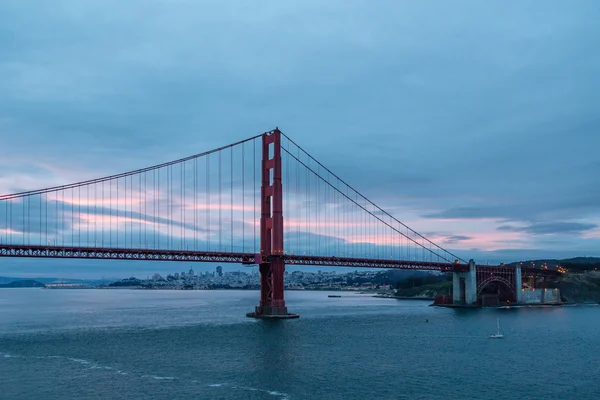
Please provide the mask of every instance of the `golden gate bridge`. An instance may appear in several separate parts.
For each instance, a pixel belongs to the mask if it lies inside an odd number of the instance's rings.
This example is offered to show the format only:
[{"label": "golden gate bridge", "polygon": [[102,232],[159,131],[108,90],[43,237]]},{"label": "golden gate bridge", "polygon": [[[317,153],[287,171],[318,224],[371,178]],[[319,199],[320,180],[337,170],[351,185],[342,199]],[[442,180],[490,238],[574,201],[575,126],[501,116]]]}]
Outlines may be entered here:
[{"label": "golden gate bridge", "polygon": [[260,303],[250,316],[270,318],[298,317],[288,312],[284,298],[284,265],[329,266],[364,268],[391,268],[453,272],[453,303],[474,304],[484,287],[491,283],[501,284],[518,303],[522,276],[552,276],[555,271],[524,267],[478,266],[472,260],[466,261],[423,236],[377,205],[317,160],[290,138],[277,129],[222,147],[177,160],[111,176],[64,185],[0,196],[0,257],[21,257],[144,260],[233,263],[259,266],[261,280]]}]

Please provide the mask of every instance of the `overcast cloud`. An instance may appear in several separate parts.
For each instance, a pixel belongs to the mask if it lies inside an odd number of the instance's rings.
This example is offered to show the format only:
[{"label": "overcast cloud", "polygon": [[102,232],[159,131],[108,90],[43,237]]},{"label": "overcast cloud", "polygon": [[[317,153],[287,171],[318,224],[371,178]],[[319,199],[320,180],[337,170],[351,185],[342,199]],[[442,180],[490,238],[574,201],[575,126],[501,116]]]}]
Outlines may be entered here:
[{"label": "overcast cloud", "polygon": [[433,239],[463,255],[502,261],[539,256],[600,255],[600,119],[597,108],[600,103],[600,3],[596,1],[484,1],[280,1],[88,0],[3,0],[0,6],[0,193],[51,186],[121,172],[201,152],[278,127],[376,203],[418,231],[433,233]]}]

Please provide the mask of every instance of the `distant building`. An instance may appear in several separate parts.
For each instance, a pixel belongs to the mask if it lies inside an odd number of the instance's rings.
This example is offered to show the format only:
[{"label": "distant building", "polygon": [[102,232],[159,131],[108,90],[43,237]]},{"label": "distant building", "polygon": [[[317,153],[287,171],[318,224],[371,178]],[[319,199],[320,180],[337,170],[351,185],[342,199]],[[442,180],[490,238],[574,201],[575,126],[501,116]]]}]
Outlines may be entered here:
[{"label": "distant building", "polygon": [[219,277],[222,277],[223,275],[222,267],[221,266],[217,266],[216,268],[216,272]]},{"label": "distant building", "polygon": [[194,276],[194,271],[191,267],[188,273],[188,277],[190,278],[193,278]]}]

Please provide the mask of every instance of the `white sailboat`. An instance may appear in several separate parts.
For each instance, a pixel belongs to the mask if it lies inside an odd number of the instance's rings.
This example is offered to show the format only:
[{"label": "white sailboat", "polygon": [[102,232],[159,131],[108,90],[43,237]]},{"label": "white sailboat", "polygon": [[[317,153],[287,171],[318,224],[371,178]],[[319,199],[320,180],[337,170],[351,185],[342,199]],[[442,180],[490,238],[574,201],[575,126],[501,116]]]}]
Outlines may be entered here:
[{"label": "white sailboat", "polygon": [[490,338],[495,339],[500,339],[504,338],[504,335],[499,322],[499,318],[497,318],[497,333],[495,334],[490,334]]}]

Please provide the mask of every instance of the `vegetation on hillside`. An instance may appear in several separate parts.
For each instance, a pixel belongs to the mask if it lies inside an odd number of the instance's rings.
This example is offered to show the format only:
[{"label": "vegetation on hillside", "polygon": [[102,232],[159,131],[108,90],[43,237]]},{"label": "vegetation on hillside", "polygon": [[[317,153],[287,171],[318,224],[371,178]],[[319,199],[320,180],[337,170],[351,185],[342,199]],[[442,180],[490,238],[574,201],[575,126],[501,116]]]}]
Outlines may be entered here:
[{"label": "vegetation on hillside", "polygon": [[400,297],[417,297],[432,298],[439,294],[446,295],[451,293],[452,287],[452,274],[434,274],[428,273],[421,275],[414,275],[397,281],[394,286],[395,288],[394,295]]},{"label": "vegetation on hillside", "polygon": [[571,272],[561,276],[557,283],[557,287],[558,287],[564,300],[570,303],[600,303],[600,271],[584,271],[586,272],[576,273]]},{"label": "vegetation on hillside", "polygon": [[432,283],[419,286],[416,286],[412,288],[405,288],[397,289],[393,294],[398,297],[433,298],[439,294],[443,295],[447,295],[451,293],[452,287],[452,281],[444,281],[442,282]]},{"label": "vegetation on hillside", "polygon": [[518,264],[525,266],[533,266],[537,268],[541,268],[545,267],[554,269],[560,266],[567,269],[568,271],[575,272],[587,271],[600,270],[600,258],[596,257],[575,257],[577,258],[563,259],[544,259],[521,261],[511,263],[507,265],[515,266]]}]

